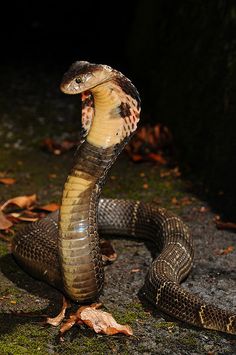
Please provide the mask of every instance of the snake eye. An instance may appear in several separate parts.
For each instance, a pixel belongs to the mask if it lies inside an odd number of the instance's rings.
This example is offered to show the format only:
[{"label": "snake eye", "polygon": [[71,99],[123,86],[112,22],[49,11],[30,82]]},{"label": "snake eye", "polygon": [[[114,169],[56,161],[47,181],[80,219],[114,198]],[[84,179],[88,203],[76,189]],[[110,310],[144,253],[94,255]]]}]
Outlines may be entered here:
[{"label": "snake eye", "polygon": [[77,84],[81,84],[83,81],[81,77],[77,77],[75,80],[75,81]]}]

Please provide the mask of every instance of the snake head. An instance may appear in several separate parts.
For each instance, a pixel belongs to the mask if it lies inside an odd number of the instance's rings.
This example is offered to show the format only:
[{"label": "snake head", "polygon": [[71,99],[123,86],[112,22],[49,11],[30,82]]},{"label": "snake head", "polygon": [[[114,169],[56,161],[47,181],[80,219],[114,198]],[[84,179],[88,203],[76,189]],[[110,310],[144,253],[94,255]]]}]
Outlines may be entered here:
[{"label": "snake head", "polygon": [[113,77],[115,71],[110,67],[106,65],[96,64],[90,63],[86,61],[77,61],[72,64],[68,71],[64,75],[60,87],[61,91],[67,94],[78,94],[91,89],[109,80]]}]

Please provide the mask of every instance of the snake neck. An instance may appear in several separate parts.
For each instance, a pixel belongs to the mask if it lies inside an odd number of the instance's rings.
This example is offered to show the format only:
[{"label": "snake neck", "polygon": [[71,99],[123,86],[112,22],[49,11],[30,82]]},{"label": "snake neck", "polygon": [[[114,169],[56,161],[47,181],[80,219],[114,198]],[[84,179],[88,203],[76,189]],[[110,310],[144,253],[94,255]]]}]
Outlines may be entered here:
[{"label": "snake neck", "polygon": [[[126,143],[130,135],[129,131],[135,130],[135,124],[130,123],[138,120],[139,109],[135,106],[136,100],[130,98],[129,110],[127,110],[127,95],[114,81],[94,87],[88,95],[89,100],[84,99],[82,116],[85,122],[89,121],[86,138],[77,151],[73,167],[64,186],[60,216],[60,228],[59,251],[64,288],[67,295],[72,299],[79,302],[88,302],[96,299],[100,292],[103,284],[103,269],[97,227],[97,208],[101,189],[104,183],[107,173]],[[128,115],[126,123],[124,114]],[[126,111],[123,110],[126,101]],[[132,101],[133,100],[133,108],[131,112]]]}]

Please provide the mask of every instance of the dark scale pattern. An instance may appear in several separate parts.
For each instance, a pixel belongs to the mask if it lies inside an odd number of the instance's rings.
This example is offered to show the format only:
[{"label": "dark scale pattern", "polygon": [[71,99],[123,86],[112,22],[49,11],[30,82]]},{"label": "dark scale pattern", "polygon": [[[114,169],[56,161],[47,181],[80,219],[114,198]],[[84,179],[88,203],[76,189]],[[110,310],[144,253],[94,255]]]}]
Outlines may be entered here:
[{"label": "dark scale pattern", "polygon": [[[187,227],[176,217],[171,213],[152,205],[133,201],[100,199],[98,209],[98,230],[101,235],[119,235],[152,240],[156,246],[156,250],[161,252],[151,265],[145,281],[145,294],[148,300],[166,313],[190,324],[236,334],[236,316],[231,314],[212,305],[206,305],[203,300],[182,288],[179,283],[192,267],[192,240],[190,234],[186,233]],[[49,217],[28,226],[15,237],[13,247],[13,254],[21,266],[32,275],[63,291],[59,262],[57,245],[58,235],[58,229],[55,222],[58,218],[58,213],[53,213]],[[181,263],[174,261],[172,257],[176,244],[170,244],[173,240],[183,246],[185,251],[179,258]],[[173,267],[164,269],[164,267],[160,260],[165,260]],[[50,269],[50,274],[44,274],[45,268]],[[169,233],[173,227],[178,229]],[[176,274],[179,275],[176,282]],[[96,271],[99,273],[99,267]],[[165,278],[164,272],[167,274]]]}]

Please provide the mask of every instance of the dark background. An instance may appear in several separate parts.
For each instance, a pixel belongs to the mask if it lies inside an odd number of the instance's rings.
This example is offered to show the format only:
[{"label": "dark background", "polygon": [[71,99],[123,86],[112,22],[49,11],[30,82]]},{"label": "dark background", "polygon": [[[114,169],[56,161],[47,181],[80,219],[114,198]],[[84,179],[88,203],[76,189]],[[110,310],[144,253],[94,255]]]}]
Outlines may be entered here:
[{"label": "dark background", "polygon": [[[58,2],[28,1],[6,3],[5,10],[1,10],[1,66],[8,65],[20,71],[28,67],[47,73],[56,71],[60,76],[74,60],[86,60],[110,65],[122,71],[133,80],[141,93],[142,101],[143,123],[155,124],[159,122],[168,125],[173,133],[179,162],[187,175],[192,177],[195,186],[201,185],[206,198],[221,212],[225,212],[227,218],[234,218],[236,214],[235,207],[236,185],[236,122],[235,118],[236,88],[236,62],[235,58],[236,40],[235,34],[236,12],[235,2],[223,0],[193,1],[140,0],[142,1],[92,2],[76,1]],[[2,86],[8,86],[6,76],[2,76]]]}]

